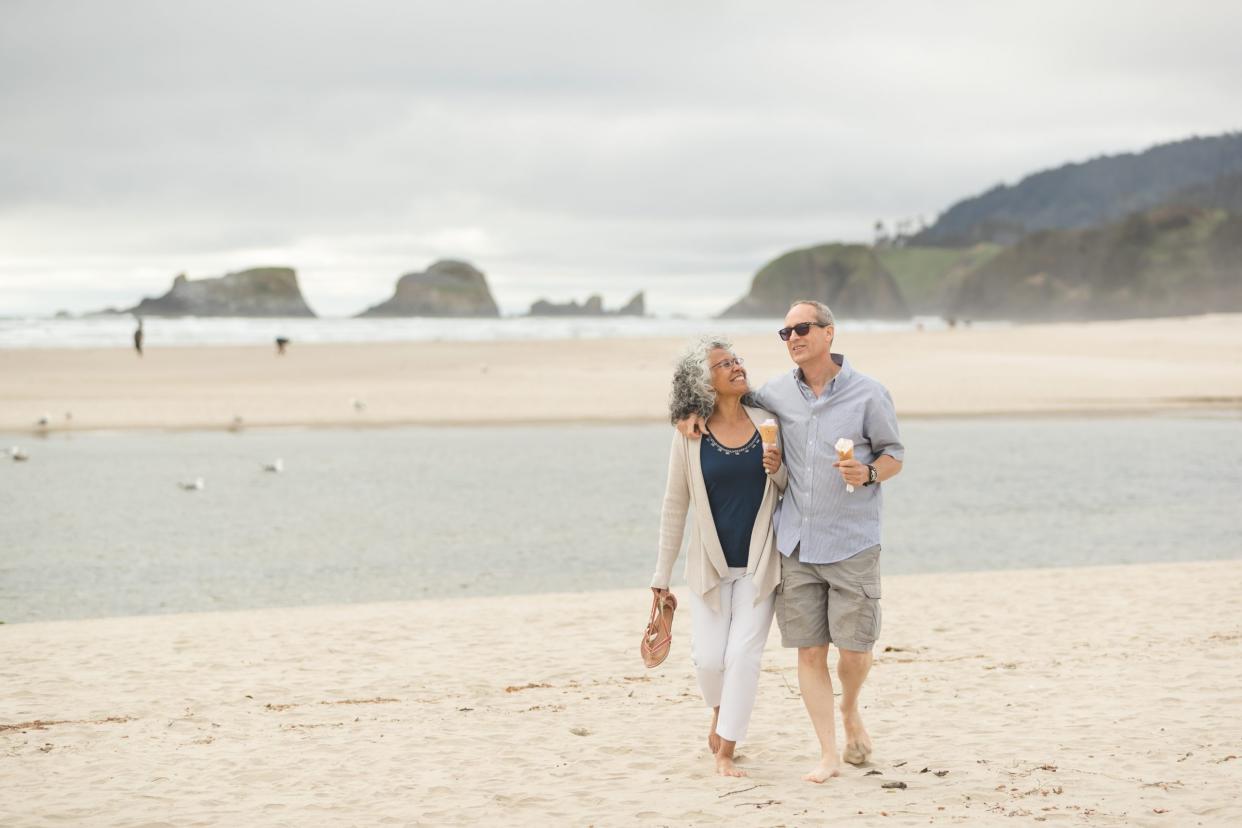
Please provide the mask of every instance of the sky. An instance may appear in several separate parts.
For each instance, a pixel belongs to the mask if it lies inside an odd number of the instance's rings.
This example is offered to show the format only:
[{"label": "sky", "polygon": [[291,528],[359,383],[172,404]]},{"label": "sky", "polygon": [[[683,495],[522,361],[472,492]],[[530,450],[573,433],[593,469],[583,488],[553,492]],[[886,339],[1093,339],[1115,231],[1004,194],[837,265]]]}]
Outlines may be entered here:
[{"label": "sky", "polygon": [[178,272],[196,279],[262,265],[295,266],[308,303],[323,316],[351,315],[390,296],[397,277],[443,258],[466,259],[484,271],[504,312],[524,312],[537,297],[565,301],[600,292],[612,306],[645,289],[649,312],[715,314],[741,296],[761,265],[787,250],[830,241],[869,241],[876,219],[933,218],[955,201],[1047,167],[1242,128],[1242,5],[1235,2],[869,2],[521,2],[229,2],[0,0],[0,316],[87,311],[164,293]]}]

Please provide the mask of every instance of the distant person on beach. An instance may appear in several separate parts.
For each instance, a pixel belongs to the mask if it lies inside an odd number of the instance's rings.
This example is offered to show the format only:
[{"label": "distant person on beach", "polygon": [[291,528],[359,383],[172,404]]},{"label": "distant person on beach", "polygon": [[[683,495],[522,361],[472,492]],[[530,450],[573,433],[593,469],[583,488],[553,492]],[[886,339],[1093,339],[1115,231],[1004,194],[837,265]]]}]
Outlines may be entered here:
[{"label": "distant person on beach", "polygon": [[662,511],[659,553],[651,587],[658,595],[668,591],[673,568],[681,546],[688,510],[696,516],[687,551],[685,576],[692,604],[691,657],[705,704],[713,710],[708,741],[719,775],[745,776],[734,764],[735,745],[745,738],[757,691],[762,654],[774,612],[774,592],[781,575],[771,520],[787,478],[778,442],[765,448],[758,426],[773,415],[740,402],[749,389],[743,362],[725,339],[704,338],[683,355],[674,373],[669,407],[673,423],[693,415],[703,424],[704,440],[692,440],[679,433],[674,435]]},{"label": "distant person on beach", "polygon": [[275,340],[277,355],[282,356],[286,354],[286,348],[290,341],[288,338],[279,335]]},{"label": "distant person on beach", "polygon": [[133,334],[133,341],[135,350],[138,356],[143,357],[143,347],[144,337],[143,322],[140,317],[138,320],[138,325]]},{"label": "distant person on beach", "polygon": [[[776,413],[788,461],[788,486],[777,513],[777,544],[781,557],[781,589],[775,604],[784,647],[798,648],[799,689],[821,746],[821,762],[803,778],[817,784],[839,774],[841,760],[857,765],[867,763],[873,747],[859,712],[859,695],[872,663],[872,650],[881,627],[880,520],[882,485],[901,471],[904,454],[891,395],[879,382],[855,370],[844,355],[831,353],[836,324],[828,306],[814,300],[800,300],[792,305],[779,333],[796,368],[771,380],[746,400]],[[845,750],[837,756],[832,680],[826,663],[830,644],[837,644]],[[704,417],[694,412],[676,423],[681,438],[709,435]],[[839,455],[835,444],[842,438],[852,441],[852,452]]]}]

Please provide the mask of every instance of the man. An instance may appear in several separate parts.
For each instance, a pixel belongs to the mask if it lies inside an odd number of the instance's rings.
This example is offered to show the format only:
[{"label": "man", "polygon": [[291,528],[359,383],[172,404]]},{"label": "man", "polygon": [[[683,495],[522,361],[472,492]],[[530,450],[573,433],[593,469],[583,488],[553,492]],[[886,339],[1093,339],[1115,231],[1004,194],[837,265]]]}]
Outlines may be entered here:
[{"label": "man", "polygon": [[[753,397],[755,404],[778,415],[790,483],[777,513],[777,546],[782,555],[782,580],[775,606],[784,647],[797,647],[799,688],[821,746],[821,762],[803,778],[818,784],[839,774],[840,760],[861,766],[869,759],[873,748],[858,709],[859,694],[872,662],[871,652],[880,629],[880,484],[900,473],[904,454],[891,396],[879,382],[854,370],[843,355],[831,352],[836,327],[829,307],[815,300],[799,300],[791,306],[780,334],[797,368],[765,384]],[[845,751],[837,754],[832,682],[827,664],[829,643],[837,644]],[[853,459],[839,460],[834,445],[842,436],[854,441]],[[694,416],[677,424],[688,437],[702,433],[703,422]]]}]

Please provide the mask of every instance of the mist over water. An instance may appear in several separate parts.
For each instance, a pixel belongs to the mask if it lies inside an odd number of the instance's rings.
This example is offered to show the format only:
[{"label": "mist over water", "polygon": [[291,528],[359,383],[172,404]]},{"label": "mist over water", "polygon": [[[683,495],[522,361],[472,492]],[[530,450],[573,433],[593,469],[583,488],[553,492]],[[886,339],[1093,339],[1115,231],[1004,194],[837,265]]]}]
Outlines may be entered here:
[{"label": "mist over water", "polygon": [[[313,343],[542,340],[657,337],[687,337],[725,331],[733,335],[772,334],[781,326],[781,319],[716,319],[705,317],[507,317],[495,319],[461,318],[315,318],[148,318],[144,320],[145,347],[152,348],[216,345],[271,345],[276,336],[287,336],[295,343]],[[0,348],[42,348],[131,347],[135,320],[130,316],[81,319],[25,318],[0,318]],[[840,320],[838,326],[843,331],[887,331],[912,330],[919,324],[929,331],[946,328],[945,320],[934,317],[917,317],[907,321]],[[1006,323],[982,323],[994,327]]]}]

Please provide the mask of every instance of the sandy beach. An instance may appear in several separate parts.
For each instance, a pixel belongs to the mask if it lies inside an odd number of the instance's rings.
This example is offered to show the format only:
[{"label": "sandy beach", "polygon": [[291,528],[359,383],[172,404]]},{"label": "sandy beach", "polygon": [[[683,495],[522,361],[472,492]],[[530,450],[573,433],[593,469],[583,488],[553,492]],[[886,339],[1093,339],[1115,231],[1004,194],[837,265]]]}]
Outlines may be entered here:
[{"label": "sandy beach", "polygon": [[547,824],[1002,824],[1013,820],[1082,825],[1238,825],[1242,818],[1242,633],[1241,562],[890,577],[885,583],[885,626],[863,711],[876,744],[874,761],[820,787],[799,780],[814,758],[814,741],[798,695],[794,655],[769,639],[750,740],[739,748],[749,779],[717,778],[703,744],[708,716],[697,695],[687,651],[688,610],[676,616],[674,653],[660,669],[644,670],[636,650],[648,598],[644,591],[472,599],[23,624],[0,627],[0,822],[7,826]]},{"label": "sandy beach", "polygon": [[[678,339],[577,340],[475,343],[294,344],[282,359],[267,347],[151,347],[141,360],[129,349],[0,349],[0,430],[24,431],[46,414],[53,428],[225,428],[238,416],[246,426],[309,425],[315,426],[594,421],[656,421],[664,418],[672,363],[686,342]],[[887,333],[839,333],[835,346],[861,370],[881,379],[892,392],[901,417],[1045,413],[1112,413],[1207,407],[1238,407],[1242,400],[1242,314],[1188,318]],[[738,337],[737,352],[746,358],[752,382],[758,384],[791,367],[782,342],[774,335]]]},{"label": "sandy beach", "polygon": [[[0,624],[0,823],[6,826],[379,825],[450,824],[1011,824],[1013,819],[1076,825],[1234,825],[1242,823],[1242,561],[892,576],[885,579],[885,624],[863,709],[877,749],[872,763],[819,787],[802,781],[817,748],[797,690],[795,653],[768,642],[750,740],[739,748],[747,780],[717,778],[704,745],[707,722],[688,659],[689,610],[678,613],[673,656],[658,670],[644,670],[636,650],[650,595],[641,587],[613,592],[468,598]],[[52,429],[222,429],[240,415],[246,427],[661,421],[671,365],[683,340],[615,340],[298,346],[281,359],[262,347],[155,348],[141,361],[126,349],[0,350],[0,431],[25,432],[45,413]],[[1140,413],[1180,409],[1238,409],[1242,398],[1242,315],[1122,322],[839,336],[837,348],[892,389],[901,416]],[[784,349],[775,336],[738,339],[754,383],[789,369]]]}]

